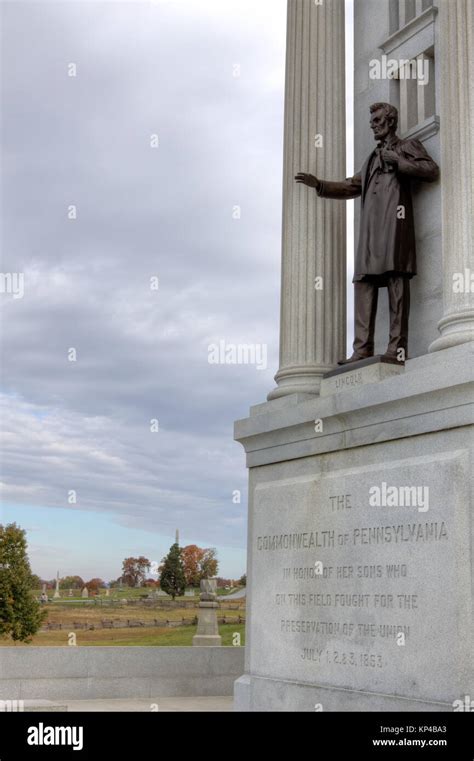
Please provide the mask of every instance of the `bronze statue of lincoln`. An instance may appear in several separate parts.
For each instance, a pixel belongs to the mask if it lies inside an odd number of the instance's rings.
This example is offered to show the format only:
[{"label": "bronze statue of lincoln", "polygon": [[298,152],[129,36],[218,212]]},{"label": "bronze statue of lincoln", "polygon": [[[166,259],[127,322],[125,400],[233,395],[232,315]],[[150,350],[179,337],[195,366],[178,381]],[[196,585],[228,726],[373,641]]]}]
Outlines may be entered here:
[{"label": "bronze statue of lincoln", "polygon": [[374,355],[374,337],[379,288],[384,287],[388,289],[390,317],[390,337],[385,359],[404,362],[407,357],[410,302],[410,281],[416,274],[416,250],[411,185],[412,180],[435,181],[439,175],[439,168],[426,151],[421,142],[415,139],[402,140],[397,136],[398,110],[388,103],[376,103],[370,107],[371,116],[370,125],[378,145],[365,163],[361,172],[342,182],[323,181],[311,174],[299,173],[295,180],[315,189],[321,198],[348,200],[361,196],[361,214],[359,243],[355,263],[354,283],[355,289],[355,331],[354,352],[351,358],[342,360],[341,365],[365,359]]}]

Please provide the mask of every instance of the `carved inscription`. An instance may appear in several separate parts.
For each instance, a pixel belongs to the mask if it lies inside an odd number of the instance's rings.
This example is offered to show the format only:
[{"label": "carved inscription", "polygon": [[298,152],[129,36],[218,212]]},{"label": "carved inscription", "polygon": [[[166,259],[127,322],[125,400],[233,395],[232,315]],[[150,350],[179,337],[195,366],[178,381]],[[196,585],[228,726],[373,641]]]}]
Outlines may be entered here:
[{"label": "carved inscription", "polygon": [[[442,491],[438,482],[447,475],[436,463],[400,472],[400,494],[407,494],[407,486],[414,485],[424,501],[403,499],[381,500],[378,508],[371,495],[379,484],[381,494],[386,471],[362,469],[315,479],[303,478],[260,486],[256,491],[252,557],[253,561],[251,625],[252,635],[259,642],[257,669],[263,673],[371,690],[374,678],[382,690],[384,677],[392,679],[406,668],[407,684],[410,678],[410,658],[405,656],[412,646],[418,660],[429,659],[433,627],[437,625],[440,638],[449,628],[448,613],[451,600],[446,590],[455,580],[452,558],[452,508],[441,503]],[[392,467],[389,485],[396,490],[397,472]],[[447,611],[447,618],[439,618],[440,607]]]}]

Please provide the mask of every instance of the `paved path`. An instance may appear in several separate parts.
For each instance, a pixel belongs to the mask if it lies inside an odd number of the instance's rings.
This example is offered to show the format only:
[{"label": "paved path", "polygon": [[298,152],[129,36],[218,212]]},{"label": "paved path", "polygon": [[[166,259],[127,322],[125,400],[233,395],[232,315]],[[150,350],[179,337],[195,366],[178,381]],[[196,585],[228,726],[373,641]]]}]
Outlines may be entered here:
[{"label": "paved path", "polygon": [[68,712],[149,712],[156,711],[156,705],[159,712],[229,712],[233,710],[233,699],[230,695],[223,697],[164,697],[153,699],[113,699],[91,700],[60,701],[67,705]]},{"label": "paved path", "polygon": [[246,597],[246,588],[243,588],[233,593],[219,598],[222,603],[225,599],[226,600],[238,599]]}]

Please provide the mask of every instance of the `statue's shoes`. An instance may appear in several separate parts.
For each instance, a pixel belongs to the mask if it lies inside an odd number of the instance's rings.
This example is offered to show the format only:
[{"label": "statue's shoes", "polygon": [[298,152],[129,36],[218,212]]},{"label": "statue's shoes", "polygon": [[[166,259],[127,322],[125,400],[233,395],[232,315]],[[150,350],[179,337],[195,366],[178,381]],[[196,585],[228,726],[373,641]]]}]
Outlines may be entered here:
[{"label": "statue's shoes", "polygon": [[403,365],[405,364],[405,360],[400,360],[397,354],[389,353],[391,352],[386,352],[383,356],[382,354],[382,359],[385,359],[390,361],[391,362],[397,363]]},{"label": "statue's shoes", "polygon": [[367,355],[363,356],[361,355],[353,354],[350,358],[343,360],[339,361],[337,365],[342,366],[360,361],[371,358],[374,355]]}]

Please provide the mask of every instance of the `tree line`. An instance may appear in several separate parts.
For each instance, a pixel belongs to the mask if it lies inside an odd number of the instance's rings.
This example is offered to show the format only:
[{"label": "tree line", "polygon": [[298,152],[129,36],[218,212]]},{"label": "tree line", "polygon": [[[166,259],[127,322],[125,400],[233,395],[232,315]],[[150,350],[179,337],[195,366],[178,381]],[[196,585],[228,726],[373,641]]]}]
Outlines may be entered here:
[{"label": "tree line", "polygon": [[[55,586],[56,580],[42,581],[38,575],[32,573],[27,553],[26,532],[14,523],[5,525],[0,524],[0,636],[9,636],[15,641],[28,641],[40,628],[47,614],[33,594],[33,590],[38,590],[45,583],[51,588]],[[175,542],[158,567],[143,556],[125,558],[122,565],[122,575],[117,579],[109,583],[110,587],[125,586],[129,587],[158,586],[173,598],[183,595],[187,587],[199,587],[201,580],[205,578],[216,578],[218,570],[217,551],[213,548],[202,549],[195,544],[182,548]],[[59,580],[59,589],[82,589],[85,585],[91,592],[107,586],[101,578],[94,578],[86,582],[78,575],[65,577]],[[231,580],[219,579],[220,586],[232,585]],[[157,572],[158,579],[146,578],[150,571]],[[244,575],[239,582],[245,585],[246,579]]]}]

